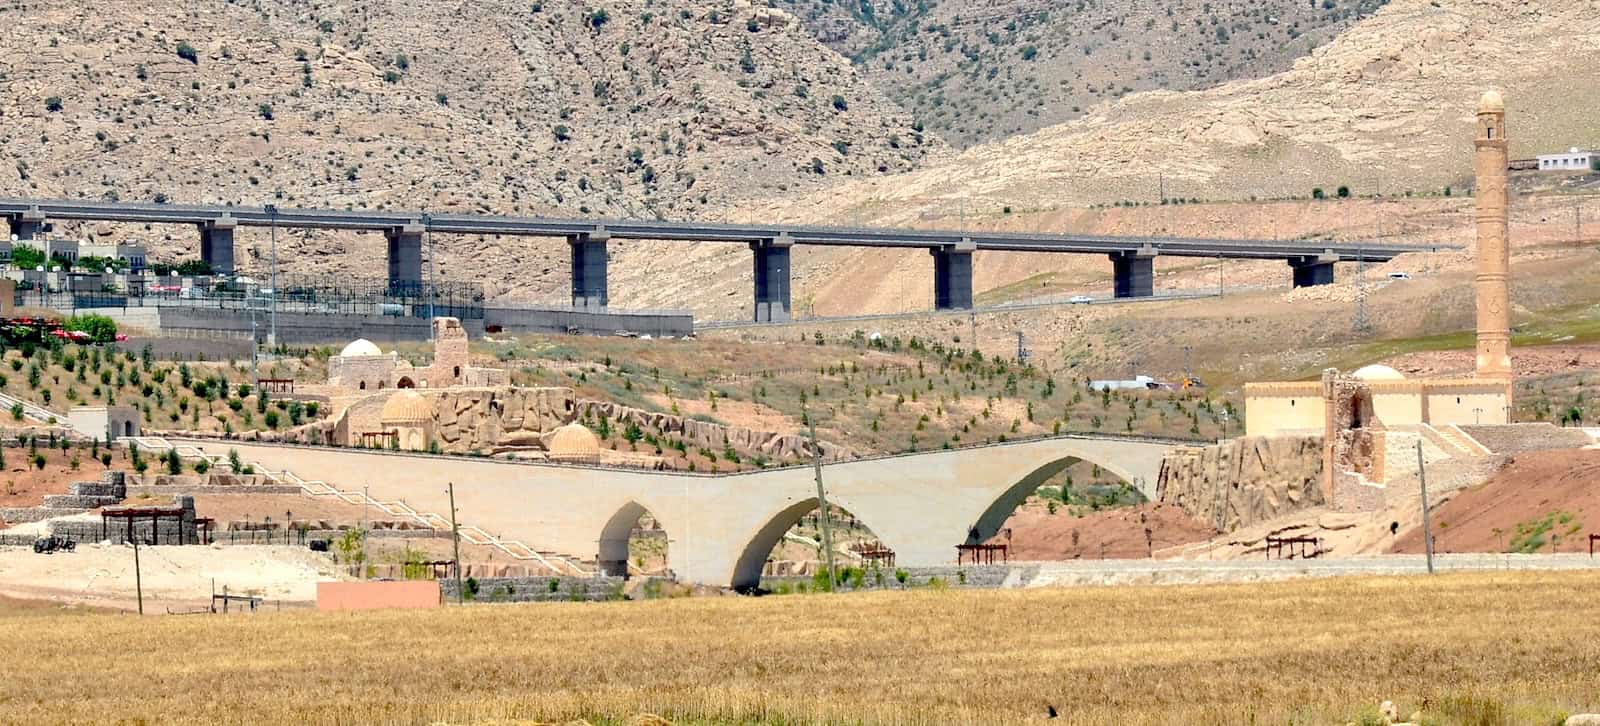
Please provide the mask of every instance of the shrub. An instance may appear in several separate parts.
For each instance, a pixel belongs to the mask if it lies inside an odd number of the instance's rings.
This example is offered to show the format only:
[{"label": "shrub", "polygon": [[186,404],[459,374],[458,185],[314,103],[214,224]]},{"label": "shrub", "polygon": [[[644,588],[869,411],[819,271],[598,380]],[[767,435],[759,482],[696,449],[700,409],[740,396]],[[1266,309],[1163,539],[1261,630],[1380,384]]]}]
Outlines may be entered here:
[{"label": "shrub", "polygon": [[47,463],[47,459],[43,454],[35,453],[32,458],[32,462],[36,469],[43,470]]},{"label": "shrub", "polygon": [[269,104],[263,103],[258,106],[258,114],[262,119],[270,121],[274,119],[273,107]]},{"label": "shrub", "polygon": [[52,96],[45,99],[44,104],[46,110],[50,112],[58,112],[62,110],[63,106],[63,100],[58,96]]},{"label": "shrub", "polygon": [[210,462],[206,459],[202,458],[197,460],[193,466],[195,473],[203,476],[208,472],[211,467]]},{"label": "shrub", "polygon": [[908,582],[909,574],[906,570],[897,568],[894,573],[895,579],[899,584],[904,585]]},{"label": "shrub", "polygon": [[196,49],[186,41],[177,43],[176,54],[182,59],[190,62],[194,64],[198,64],[198,54]]},{"label": "shrub", "polygon": [[1337,196],[1342,199],[1351,197],[1351,189],[1347,186],[1339,186],[1336,192]]},{"label": "shrub", "polygon": [[1312,195],[1313,199],[1320,200],[1325,199],[1325,193],[1323,189],[1319,187],[1312,189]]},{"label": "shrub", "polygon": [[609,12],[602,8],[592,11],[589,16],[588,22],[591,27],[598,30],[609,21]]},{"label": "shrub", "polygon": [[848,104],[845,98],[841,95],[836,94],[832,97],[831,104],[836,111],[844,111],[848,109]]}]

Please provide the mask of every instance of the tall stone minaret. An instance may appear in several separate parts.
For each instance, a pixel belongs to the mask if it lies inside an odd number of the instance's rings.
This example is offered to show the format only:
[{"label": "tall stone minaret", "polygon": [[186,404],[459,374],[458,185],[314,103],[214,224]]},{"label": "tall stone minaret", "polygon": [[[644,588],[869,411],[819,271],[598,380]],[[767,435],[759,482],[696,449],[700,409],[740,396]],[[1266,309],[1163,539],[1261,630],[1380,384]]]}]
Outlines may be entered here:
[{"label": "tall stone minaret", "polygon": [[1491,90],[1482,95],[1477,115],[1476,159],[1476,231],[1477,237],[1475,286],[1477,315],[1476,338],[1476,373],[1479,378],[1503,380],[1507,382],[1509,404],[1509,384],[1513,374],[1509,356],[1510,338],[1508,208],[1508,160],[1504,102],[1499,92]]}]

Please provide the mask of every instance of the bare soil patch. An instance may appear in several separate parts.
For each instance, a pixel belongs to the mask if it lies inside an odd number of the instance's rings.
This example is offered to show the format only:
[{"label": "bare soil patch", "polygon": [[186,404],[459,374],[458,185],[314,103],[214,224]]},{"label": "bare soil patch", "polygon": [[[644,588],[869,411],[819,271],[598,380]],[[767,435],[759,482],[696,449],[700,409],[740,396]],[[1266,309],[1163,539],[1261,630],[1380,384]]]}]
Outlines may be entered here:
[{"label": "bare soil patch", "polygon": [[[1566,450],[1521,454],[1481,486],[1460,493],[1432,513],[1435,550],[1441,552],[1587,552],[1587,534],[1600,532],[1600,450]],[[1421,528],[1413,528],[1398,539],[1390,551],[1398,553],[1418,553],[1423,551]]]},{"label": "bare soil patch", "polygon": [[1011,558],[1022,560],[1117,559],[1149,557],[1152,551],[1167,547],[1204,541],[1217,533],[1213,529],[1191,517],[1179,507],[1162,504],[1149,504],[1106,510],[1075,516],[1062,508],[1052,515],[1046,507],[1031,504],[1018,510],[1007,520],[995,542],[1005,542],[1004,529],[1012,530],[1009,541]]}]

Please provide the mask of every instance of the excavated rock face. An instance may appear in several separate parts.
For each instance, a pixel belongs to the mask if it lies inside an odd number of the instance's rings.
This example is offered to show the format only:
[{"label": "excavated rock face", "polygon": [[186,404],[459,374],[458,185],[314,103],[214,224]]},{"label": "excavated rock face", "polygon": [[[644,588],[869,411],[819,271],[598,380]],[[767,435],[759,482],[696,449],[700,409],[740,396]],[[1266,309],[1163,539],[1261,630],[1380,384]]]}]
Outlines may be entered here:
[{"label": "excavated rock face", "polygon": [[[585,400],[578,403],[583,417],[608,418],[622,426],[632,423],[644,430],[679,436],[692,445],[720,451],[724,446],[730,446],[744,455],[758,455],[772,460],[807,459],[811,456],[808,438],[799,435],[775,433],[700,421],[676,415],[646,411],[617,404],[613,402]],[[824,458],[831,461],[850,458],[854,455],[848,449],[826,442],[820,442]]]},{"label": "excavated rock face", "polygon": [[[432,420],[419,423],[445,453],[491,453],[519,447],[545,449],[549,434],[563,426],[585,419],[606,419],[619,429],[633,424],[645,431],[681,438],[691,446],[719,451],[729,446],[744,456],[758,456],[774,461],[808,460],[811,456],[808,438],[701,421],[681,416],[641,410],[606,401],[578,400],[570,388],[496,387],[406,391],[404,395],[418,395],[432,407]],[[372,395],[350,406],[339,416],[283,432],[249,432],[243,438],[318,444],[359,445],[361,432],[383,430],[376,414],[386,399],[398,392]],[[851,450],[822,441],[823,458],[830,460],[853,458]]]},{"label": "excavated rock face", "polygon": [[1193,516],[1225,533],[1304,508],[1323,504],[1323,436],[1241,437],[1206,447],[1183,449],[1169,453],[1164,462],[1158,486],[1160,502],[1178,505]]}]

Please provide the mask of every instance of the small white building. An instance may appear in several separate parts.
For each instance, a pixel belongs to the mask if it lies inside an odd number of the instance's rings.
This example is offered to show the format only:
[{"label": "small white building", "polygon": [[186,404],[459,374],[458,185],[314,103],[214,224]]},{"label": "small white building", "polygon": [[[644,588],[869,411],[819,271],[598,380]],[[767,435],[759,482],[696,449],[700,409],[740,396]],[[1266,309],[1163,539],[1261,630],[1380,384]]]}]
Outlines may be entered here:
[{"label": "small white building", "polygon": [[1567,153],[1550,154],[1537,156],[1539,170],[1555,172],[1581,172],[1594,170],[1596,165],[1600,160],[1600,152],[1588,151],[1573,147]]},{"label": "small white building", "polygon": [[113,441],[125,437],[135,437],[140,435],[140,413],[134,406],[81,406],[70,409],[67,414],[68,423],[72,428],[85,435],[94,436],[106,441]]}]

